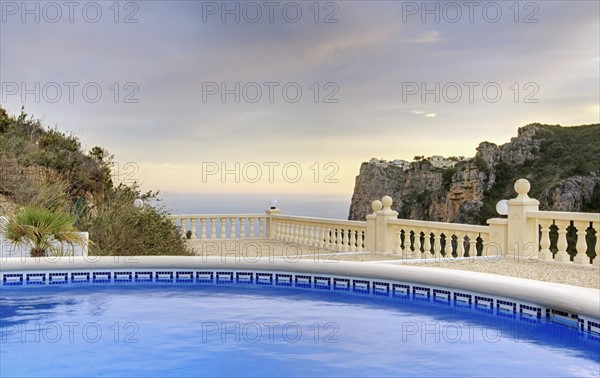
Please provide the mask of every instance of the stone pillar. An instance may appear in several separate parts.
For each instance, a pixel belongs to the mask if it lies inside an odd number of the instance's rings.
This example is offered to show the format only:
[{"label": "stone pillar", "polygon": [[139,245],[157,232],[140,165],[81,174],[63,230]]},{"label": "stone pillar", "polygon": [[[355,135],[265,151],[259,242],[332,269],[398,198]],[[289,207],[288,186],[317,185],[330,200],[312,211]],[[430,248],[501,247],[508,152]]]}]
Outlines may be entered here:
[{"label": "stone pillar", "polygon": [[366,236],[366,241],[365,245],[368,252],[377,252],[377,240],[376,223],[377,215],[376,213],[382,209],[382,203],[378,200],[373,201],[371,206],[373,211],[373,213],[366,216],[367,228]]},{"label": "stone pillar", "polygon": [[492,258],[496,256],[499,258],[505,256],[508,252],[507,234],[508,228],[508,219],[498,218],[492,218],[487,220],[487,224],[489,225],[489,241],[488,245],[485,245],[484,248],[483,255]]},{"label": "stone pillar", "polygon": [[387,225],[388,220],[398,219],[398,212],[392,210],[391,207],[393,201],[390,196],[384,196],[381,201],[383,209],[375,212],[376,216],[376,252],[393,253],[394,251],[394,236],[392,232],[388,234]]},{"label": "stone pillar", "polygon": [[529,181],[525,179],[518,179],[514,185],[514,189],[518,194],[517,198],[508,201],[508,207],[507,256],[516,260],[531,259],[537,259],[539,254],[538,231],[538,225],[536,220],[526,218],[529,211],[539,211],[539,201],[528,196],[530,185]]},{"label": "stone pillar", "polygon": [[277,222],[272,218],[273,215],[280,214],[282,210],[273,207],[264,211],[267,213],[266,224],[266,239],[270,239],[274,237],[276,233]]}]

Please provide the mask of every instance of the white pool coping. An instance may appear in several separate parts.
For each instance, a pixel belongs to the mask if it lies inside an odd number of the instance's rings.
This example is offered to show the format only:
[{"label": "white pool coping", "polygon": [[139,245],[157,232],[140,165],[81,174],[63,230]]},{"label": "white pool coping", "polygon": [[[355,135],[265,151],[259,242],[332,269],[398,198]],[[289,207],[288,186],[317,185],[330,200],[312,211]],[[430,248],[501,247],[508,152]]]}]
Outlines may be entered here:
[{"label": "white pool coping", "polygon": [[398,281],[463,290],[513,299],[588,317],[600,320],[600,290],[555,283],[476,272],[438,268],[419,267],[404,265],[368,264],[361,262],[352,262],[344,261],[330,262],[307,260],[289,261],[265,258],[255,261],[251,261],[229,257],[224,260],[220,257],[152,256],[128,257],[110,257],[68,257],[48,259],[10,259],[0,262],[0,273],[27,271],[55,271],[91,269],[108,269],[112,270],[133,269],[215,269],[294,272],[299,273],[311,273],[337,275]]}]

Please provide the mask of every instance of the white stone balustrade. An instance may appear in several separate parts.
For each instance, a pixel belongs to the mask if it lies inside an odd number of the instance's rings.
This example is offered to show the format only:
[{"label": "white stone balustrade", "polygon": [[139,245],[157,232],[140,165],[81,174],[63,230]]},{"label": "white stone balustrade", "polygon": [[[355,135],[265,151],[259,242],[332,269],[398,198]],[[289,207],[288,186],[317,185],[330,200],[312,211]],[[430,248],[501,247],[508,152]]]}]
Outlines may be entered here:
[{"label": "white stone balustrade", "polygon": [[270,239],[318,248],[354,252],[377,252],[401,254],[406,259],[432,259],[444,257],[471,258],[482,256],[497,258],[504,256],[516,260],[535,259],[573,264],[600,266],[599,250],[600,240],[600,214],[539,211],[539,202],[529,197],[530,183],[523,178],[515,182],[517,197],[508,201],[508,218],[497,218],[489,219],[486,226],[398,219],[398,213],[392,210],[392,197],[386,196],[372,203],[373,213],[366,216],[366,222],[283,215],[279,209],[273,208],[266,210],[266,214],[244,215],[233,214],[197,215],[172,215],[171,219],[185,236],[189,229],[191,240]]},{"label": "white stone balustrade", "polygon": [[169,218],[179,229],[182,237],[186,237],[189,230],[189,240],[224,240],[247,239],[266,239],[266,225],[267,215],[259,214],[203,214],[201,215],[170,215]]},{"label": "white stone balustrade", "polygon": [[273,223],[275,232],[271,237],[272,239],[320,248],[338,251],[364,251],[367,226],[366,222],[316,218],[274,214],[269,221]]},{"label": "white stone balustrade", "polygon": [[489,227],[439,222],[433,222],[399,219],[387,221],[387,232],[394,236],[394,246],[393,253],[400,254],[405,258],[415,258],[428,259],[444,257],[473,257],[478,255],[477,249],[480,249],[479,255],[496,255],[497,248],[488,253],[489,235]]},{"label": "white stone balustrade", "polygon": [[[600,260],[597,256],[600,243],[600,214],[596,213],[578,213],[543,211],[531,211],[527,213],[527,218],[534,220],[539,227],[539,242],[540,250],[538,258],[547,261],[552,260],[560,262],[580,264],[591,264],[600,266]],[[593,239],[592,235],[595,235],[595,243],[590,245]],[[567,251],[571,247],[572,255]],[[595,256],[592,262],[590,255]],[[551,239],[551,232],[555,237]],[[572,236],[568,237],[570,231]]]}]

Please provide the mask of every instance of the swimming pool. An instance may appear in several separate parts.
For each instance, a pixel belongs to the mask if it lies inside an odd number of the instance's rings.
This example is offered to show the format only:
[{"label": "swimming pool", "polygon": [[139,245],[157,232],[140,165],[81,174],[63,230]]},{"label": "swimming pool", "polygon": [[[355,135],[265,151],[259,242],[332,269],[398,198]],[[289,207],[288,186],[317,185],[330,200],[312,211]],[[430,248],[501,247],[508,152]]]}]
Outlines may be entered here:
[{"label": "swimming pool", "polygon": [[[339,273],[309,272],[301,263],[284,271],[278,264],[268,271],[255,264],[232,268],[221,264],[190,267],[189,263],[165,265],[163,261],[142,264],[138,261],[134,266],[109,269],[107,265],[93,264],[84,269],[67,270],[56,264],[39,269],[2,270],[0,376],[123,376],[374,376],[517,376],[594,376],[600,367],[600,343],[593,319],[513,298],[433,285],[375,277],[377,272],[349,275],[356,265],[343,264],[327,268]],[[521,288],[525,297],[528,288]]]}]

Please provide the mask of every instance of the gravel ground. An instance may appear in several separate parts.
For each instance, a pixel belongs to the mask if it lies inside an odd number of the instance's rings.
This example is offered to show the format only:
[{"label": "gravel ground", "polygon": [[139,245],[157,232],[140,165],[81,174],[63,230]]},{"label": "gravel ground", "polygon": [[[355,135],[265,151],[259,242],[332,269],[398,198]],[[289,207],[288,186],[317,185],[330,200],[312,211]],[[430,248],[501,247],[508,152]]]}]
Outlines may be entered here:
[{"label": "gravel ground", "polygon": [[502,275],[571,285],[585,287],[600,289],[600,269],[593,267],[582,267],[578,266],[553,263],[547,263],[535,261],[516,261],[507,259],[498,261],[478,260],[463,260],[429,263],[419,263],[410,265],[443,268],[472,271]]},{"label": "gravel ground", "polygon": [[[600,289],[600,268],[589,266],[588,267],[554,263],[547,263],[535,261],[493,260],[471,260],[465,259],[423,263],[410,262],[410,266],[423,266],[472,271],[509,276]],[[190,242],[191,246],[195,249],[197,255],[216,256],[221,255],[229,257],[236,255],[246,258],[267,257],[283,257],[294,260],[299,258],[308,259],[314,259],[316,255],[319,261],[328,260],[367,262],[377,263],[384,261],[394,264],[393,260],[398,260],[398,264],[403,264],[401,255],[395,254],[373,253],[345,253],[312,248],[291,243],[286,243],[275,241],[262,241],[238,240],[232,241],[211,243],[210,248],[201,242]],[[260,245],[260,249],[255,248]]]}]

